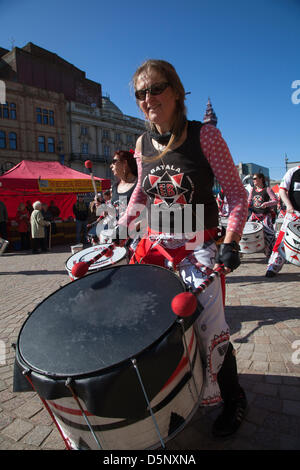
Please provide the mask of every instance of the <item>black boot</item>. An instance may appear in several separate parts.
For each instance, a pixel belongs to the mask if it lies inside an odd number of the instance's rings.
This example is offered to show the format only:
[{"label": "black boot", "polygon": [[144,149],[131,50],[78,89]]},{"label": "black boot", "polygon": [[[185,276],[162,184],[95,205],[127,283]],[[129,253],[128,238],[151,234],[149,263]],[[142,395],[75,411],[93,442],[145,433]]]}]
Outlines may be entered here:
[{"label": "black boot", "polygon": [[240,385],[239,386],[237,371],[236,360],[233,347],[230,342],[224,359],[223,364],[218,374],[218,382],[220,389],[222,398],[224,403],[222,411],[214,423],[212,432],[215,437],[224,437],[229,436],[237,431],[241,424],[245,416],[248,404],[247,403],[247,399],[244,391]]}]

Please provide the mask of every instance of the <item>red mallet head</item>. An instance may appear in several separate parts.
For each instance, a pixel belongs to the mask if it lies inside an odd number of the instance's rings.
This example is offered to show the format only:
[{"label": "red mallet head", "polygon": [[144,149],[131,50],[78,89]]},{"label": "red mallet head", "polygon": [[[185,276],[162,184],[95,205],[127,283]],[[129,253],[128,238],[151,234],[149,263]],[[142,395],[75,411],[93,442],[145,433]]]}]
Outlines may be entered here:
[{"label": "red mallet head", "polygon": [[93,164],[92,161],[88,160],[86,160],[85,163],[85,167],[88,169],[92,169]]},{"label": "red mallet head", "polygon": [[104,255],[107,259],[108,258],[112,257],[114,252],[113,251],[112,249],[107,248],[103,253],[103,257]]},{"label": "red mallet head", "polygon": [[195,312],[197,305],[197,300],[195,295],[189,292],[184,292],[175,296],[172,301],[171,304],[172,309],[175,314],[181,317],[186,317],[190,316]]},{"label": "red mallet head", "polygon": [[75,264],[74,264],[71,271],[73,276],[77,278],[81,278],[82,277],[87,273],[89,266],[89,264],[85,262],[79,262]]}]

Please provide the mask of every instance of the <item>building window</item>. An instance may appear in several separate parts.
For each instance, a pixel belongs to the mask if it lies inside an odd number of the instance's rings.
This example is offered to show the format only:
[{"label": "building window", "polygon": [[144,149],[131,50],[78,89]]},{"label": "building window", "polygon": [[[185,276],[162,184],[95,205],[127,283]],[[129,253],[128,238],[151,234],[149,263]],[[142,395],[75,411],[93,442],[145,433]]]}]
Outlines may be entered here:
[{"label": "building window", "polygon": [[13,150],[17,149],[17,137],[16,133],[12,132],[10,132],[9,135],[9,149]]},{"label": "building window", "polygon": [[16,120],[16,104],[14,103],[10,103],[10,119],[15,120]]},{"label": "building window", "polygon": [[104,155],[105,157],[109,157],[110,155],[110,147],[106,145],[104,145]]},{"label": "building window", "polygon": [[43,124],[48,125],[48,111],[47,109],[43,109]]},{"label": "building window", "polygon": [[48,152],[50,153],[54,153],[55,151],[55,142],[54,138],[50,137],[48,137]]},{"label": "building window", "polygon": [[37,107],[36,110],[36,122],[39,124],[49,125],[54,126],[54,113],[52,110],[44,109],[43,110],[39,107]]},{"label": "building window", "polygon": [[9,119],[9,110],[8,103],[6,103],[2,105],[2,117],[6,119]]},{"label": "building window", "polygon": [[86,127],[81,127],[81,135],[85,136],[88,135],[88,128]]},{"label": "building window", "polygon": [[81,153],[86,155],[87,153],[88,155],[88,143],[82,143],[81,146]]},{"label": "building window", "polygon": [[2,149],[6,148],[6,136],[5,132],[0,130],[0,149]]},{"label": "building window", "polygon": [[115,142],[117,143],[121,143],[121,134],[120,133],[116,133],[115,136]]},{"label": "building window", "polygon": [[36,117],[37,123],[42,124],[42,115],[41,108],[36,108]]},{"label": "building window", "polygon": [[127,144],[132,144],[133,142],[133,136],[131,134],[127,134]]},{"label": "building window", "polygon": [[54,112],[50,110],[49,111],[49,125],[54,126]]},{"label": "building window", "polygon": [[103,138],[105,139],[109,139],[109,130],[105,129],[103,131]]},{"label": "building window", "polygon": [[44,152],[46,151],[45,144],[45,137],[43,136],[39,136],[38,139],[38,151],[40,152]]}]

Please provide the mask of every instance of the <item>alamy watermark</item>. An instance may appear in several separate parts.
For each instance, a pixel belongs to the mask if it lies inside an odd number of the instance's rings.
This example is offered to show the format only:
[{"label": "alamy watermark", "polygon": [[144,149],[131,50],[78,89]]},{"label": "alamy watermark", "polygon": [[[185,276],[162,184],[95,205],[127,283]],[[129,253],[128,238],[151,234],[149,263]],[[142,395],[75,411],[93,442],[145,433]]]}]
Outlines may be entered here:
[{"label": "alamy watermark", "polygon": [[6,86],[4,81],[2,80],[0,80],[0,104],[5,104],[6,102]]},{"label": "alamy watermark", "polygon": [[291,88],[295,89],[296,90],[292,93],[291,100],[293,104],[299,104],[300,102],[300,80],[294,80],[292,83]]},{"label": "alamy watermark", "polygon": [[[152,204],[149,208],[142,204],[135,204],[130,207],[130,212],[129,217],[134,219],[128,226],[121,224],[119,227],[119,239],[126,239],[129,237],[132,239],[141,238],[147,234],[148,228],[148,217],[150,214],[151,224],[151,232],[159,234],[170,234],[175,239],[186,240],[186,249],[193,250],[204,242],[204,204],[198,204],[194,205],[190,204],[174,204],[169,207],[166,205],[158,205]],[[118,219],[126,212],[127,206],[127,198],[122,196],[119,200],[119,209],[112,205],[103,204],[98,207],[96,212],[98,216],[106,214],[106,217],[99,221],[96,228],[96,233],[98,237],[103,230],[108,230],[112,231],[112,239],[116,234],[115,230],[118,223]],[[194,239],[197,234],[196,241]]]}]

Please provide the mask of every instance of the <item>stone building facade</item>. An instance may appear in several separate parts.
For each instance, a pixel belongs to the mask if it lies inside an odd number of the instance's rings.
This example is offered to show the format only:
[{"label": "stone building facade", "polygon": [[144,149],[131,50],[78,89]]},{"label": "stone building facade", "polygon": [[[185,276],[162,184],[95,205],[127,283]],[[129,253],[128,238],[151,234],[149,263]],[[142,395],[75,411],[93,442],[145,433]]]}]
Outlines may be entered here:
[{"label": "stone building facade", "polygon": [[145,123],[143,120],[125,115],[107,96],[102,98],[102,107],[88,106],[79,103],[71,102],[68,103],[68,118],[70,125],[70,146],[71,150],[70,161],[70,166],[75,169],[80,171],[84,171],[84,160],[90,160],[93,162],[93,171],[96,176],[106,178],[112,178],[110,164],[115,151],[120,150],[127,150],[134,149],[137,138],[145,131]]},{"label": "stone building facade", "polygon": [[58,161],[63,158],[63,155],[69,153],[69,141],[67,133],[66,108],[66,101],[63,93],[58,93],[11,81],[5,80],[6,90],[6,102],[0,105],[0,174],[2,174],[23,160],[31,160]]},{"label": "stone building facade", "polygon": [[6,99],[0,106],[0,175],[22,160],[55,160],[80,171],[87,172],[84,165],[84,160],[92,160],[94,176],[112,178],[110,163],[115,150],[134,148],[137,137],[146,129],[143,120],[125,115],[107,96],[103,98],[100,84],[87,79],[85,73],[55,54],[30,42],[22,48],[16,47],[10,51],[0,47],[0,81],[5,84]]}]

